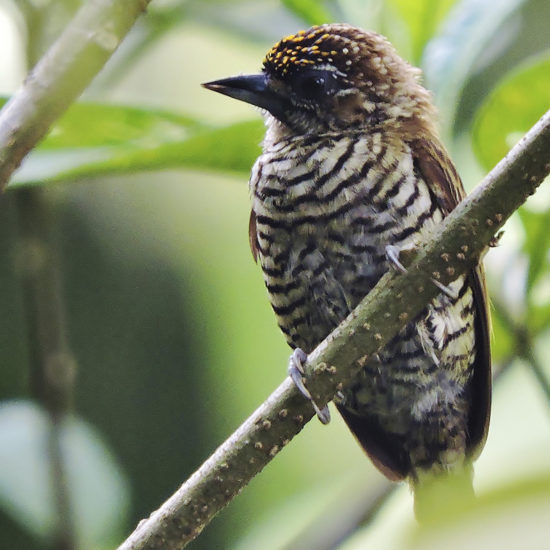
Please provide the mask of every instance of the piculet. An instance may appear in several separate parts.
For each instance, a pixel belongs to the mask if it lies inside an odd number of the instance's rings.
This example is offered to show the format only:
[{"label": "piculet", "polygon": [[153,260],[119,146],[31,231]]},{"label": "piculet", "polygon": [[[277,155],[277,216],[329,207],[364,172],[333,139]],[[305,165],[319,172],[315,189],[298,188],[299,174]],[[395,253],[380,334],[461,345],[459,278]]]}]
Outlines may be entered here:
[{"label": "piculet", "polygon": [[[433,231],[465,195],[461,180],[436,131],[437,115],[429,92],[419,82],[421,72],[404,61],[383,36],[344,24],[326,24],[283,38],[266,54],[260,74],[235,76],[207,83],[205,87],[261,108],[267,125],[262,153],[253,166],[250,181],[252,207],[249,228],[252,254],[259,263],[278,324],[293,350],[289,371],[300,388],[309,396],[302,379],[302,366],[308,355],[358,304],[392,265],[401,266],[398,252],[412,248]],[[442,473],[467,466],[479,453],[486,439],[490,410],[491,381],[489,326],[483,270],[480,265],[447,286],[376,355],[369,360],[353,383],[342,391],[336,401],[337,409],[374,464],[390,479],[418,481],[423,472]],[[325,422],[328,410],[315,408]]]}]

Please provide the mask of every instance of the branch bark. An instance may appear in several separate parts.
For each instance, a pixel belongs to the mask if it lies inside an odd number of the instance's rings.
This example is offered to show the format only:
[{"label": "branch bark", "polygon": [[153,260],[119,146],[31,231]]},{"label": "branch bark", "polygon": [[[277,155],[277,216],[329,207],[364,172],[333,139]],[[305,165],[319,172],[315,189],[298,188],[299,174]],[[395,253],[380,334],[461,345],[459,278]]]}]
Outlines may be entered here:
[{"label": "branch bark", "polygon": [[[484,251],[507,219],[533,193],[550,171],[550,110],[490,173],[483,181],[440,225],[440,231],[421,246],[405,274],[389,271],[343,323],[338,327],[310,354],[307,368],[309,389],[320,406],[332,399],[339,388],[349,382],[365,363],[368,357],[380,350],[410,319],[414,318],[439,291],[428,279],[433,276],[446,285],[476,265]],[[131,550],[160,548],[179,549],[195,538],[209,522],[303,427],[313,414],[311,407],[287,378],[267,399],[162,506],[142,522],[118,550]]]},{"label": "branch bark", "polygon": [[84,90],[114,52],[137,18],[146,8],[151,0],[87,0],[57,40],[32,70],[21,87],[0,112],[0,192],[4,190],[11,175],[25,156],[45,135],[53,123]]}]

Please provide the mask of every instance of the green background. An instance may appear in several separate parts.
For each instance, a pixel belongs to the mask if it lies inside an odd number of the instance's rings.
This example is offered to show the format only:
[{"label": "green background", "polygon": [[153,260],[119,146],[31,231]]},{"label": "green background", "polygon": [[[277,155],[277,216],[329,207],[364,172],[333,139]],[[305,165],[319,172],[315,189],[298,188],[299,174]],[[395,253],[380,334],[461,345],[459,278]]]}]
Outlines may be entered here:
[{"label": "green background", "polygon": [[[269,307],[261,275],[248,250],[248,174],[263,134],[262,118],[253,108],[203,90],[200,82],[258,70],[266,51],[281,37],[316,22],[345,21],[386,34],[405,58],[422,68],[441,114],[441,133],[469,190],[550,106],[550,4],[545,0],[481,0],[199,1],[155,0],[80,101],[74,104],[14,176],[0,204],[0,547],[50,549],[56,521],[45,442],[49,423],[31,388],[28,318],[21,286],[21,194],[38,194],[45,205],[62,285],[67,337],[76,365],[70,417],[63,426],[62,438],[78,549],[115,548],[142,518],[160,505],[283,379],[289,352]],[[499,247],[488,252],[486,263],[492,301],[494,364],[500,375],[495,384],[493,418],[487,445],[475,468],[479,502],[474,511],[445,511],[437,528],[419,530],[413,521],[411,496],[404,485],[391,489],[365,457],[336,414],[327,428],[314,421],[206,529],[190,548],[247,550],[447,548],[545,548],[550,517],[550,369],[548,335],[550,323],[550,195],[547,183],[507,225]],[[75,0],[0,0],[0,91],[7,99],[80,4]]]}]

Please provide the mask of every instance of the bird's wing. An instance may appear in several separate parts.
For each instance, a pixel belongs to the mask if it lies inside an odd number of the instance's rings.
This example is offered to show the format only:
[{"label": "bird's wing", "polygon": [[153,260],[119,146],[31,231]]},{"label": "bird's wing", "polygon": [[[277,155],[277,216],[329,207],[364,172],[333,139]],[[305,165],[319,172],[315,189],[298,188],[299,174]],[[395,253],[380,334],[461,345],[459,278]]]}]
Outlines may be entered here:
[{"label": "bird's wing", "polygon": [[[468,423],[468,453],[474,459],[483,446],[487,433],[490,412],[491,390],[490,332],[487,299],[482,266],[478,265],[468,275],[468,283],[472,289],[476,312],[474,324],[476,344],[476,353],[471,390],[471,408]],[[409,457],[403,450],[403,441],[396,435],[387,433],[378,426],[376,422],[364,416],[356,415],[343,406],[337,405],[338,410],[376,467],[391,480],[402,480],[410,473],[411,466]],[[443,146],[429,141],[418,140],[411,143],[417,176],[425,181],[445,215],[455,208],[458,203],[465,195],[461,181]]]},{"label": "bird's wing", "polygon": [[[473,292],[476,313],[475,321],[476,355],[471,389],[472,393],[472,406],[469,419],[469,451],[474,458],[481,450],[486,439],[490,417],[491,397],[490,319],[488,309],[488,298],[485,282],[483,267],[479,264],[467,276]],[[433,140],[419,139],[411,143],[416,168],[433,193],[446,215],[465,197],[465,192],[459,176],[443,145]]]},{"label": "bird's wing", "polygon": [[257,231],[256,222],[256,215],[254,211],[255,210],[251,210],[249,221],[249,242],[252,254],[255,262],[257,262],[259,250]]}]

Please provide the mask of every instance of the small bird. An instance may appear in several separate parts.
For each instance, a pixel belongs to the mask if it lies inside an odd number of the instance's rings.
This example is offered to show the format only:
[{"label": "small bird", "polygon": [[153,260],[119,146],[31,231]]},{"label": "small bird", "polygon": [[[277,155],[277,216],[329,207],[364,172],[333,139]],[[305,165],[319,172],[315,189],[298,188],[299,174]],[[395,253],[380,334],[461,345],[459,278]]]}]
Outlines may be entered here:
[{"label": "small bird", "polygon": [[[315,26],[282,39],[266,53],[261,74],[236,76],[206,83],[204,87],[262,108],[266,126],[263,151],[253,167],[250,182],[252,205],[249,232],[253,256],[261,265],[269,297],[279,325],[293,351],[289,371],[299,388],[310,398],[302,380],[303,364],[309,354],[355,307],[392,265],[402,269],[398,253],[411,248],[432,232],[465,195],[462,183],[436,131],[436,112],[429,92],[419,83],[420,71],[403,60],[383,36],[344,24]],[[369,360],[357,378],[337,398],[336,407],[374,464],[391,480],[410,479],[415,484],[425,472],[437,474],[468,467],[485,443],[490,413],[490,353],[487,303],[482,268],[478,266],[446,287],[439,285],[441,293],[391,340],[378,355]],[[314,405],[322,421],[328,421],[327,410]]]}]

